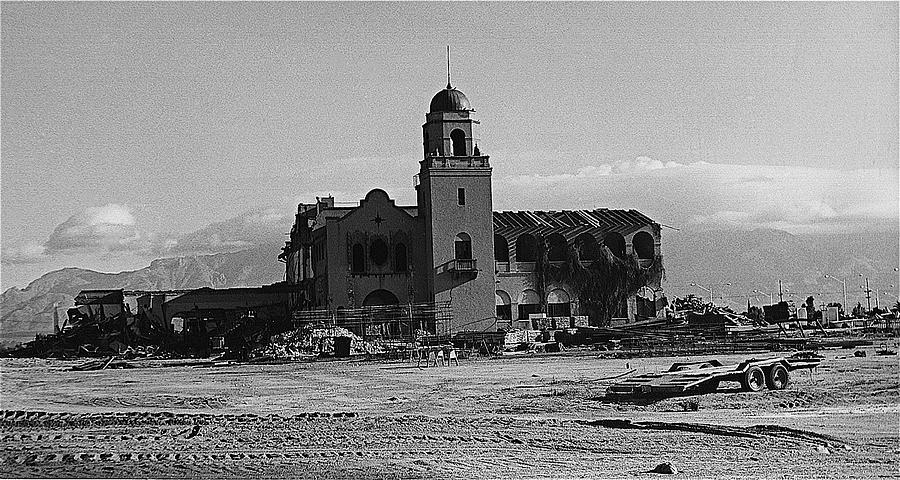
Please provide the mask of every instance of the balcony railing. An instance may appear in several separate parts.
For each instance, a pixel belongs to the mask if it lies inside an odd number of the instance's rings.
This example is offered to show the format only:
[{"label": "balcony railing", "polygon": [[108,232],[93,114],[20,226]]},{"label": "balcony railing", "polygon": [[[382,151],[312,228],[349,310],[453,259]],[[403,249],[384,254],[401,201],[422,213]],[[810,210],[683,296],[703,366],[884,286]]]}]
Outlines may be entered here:
[{"label": "balcony railing", "polygon": [[477,271],[477,264],[475,259],[454,259],[449,262],[447,266],[448,271],[460,273],[475,272]]},{"label": "balcony railing", "polygon": [[495,271],[498,272],[509,272],[510,270],[510,262],[503,262],[495,261]]},{"label": "balcony railing", "polygon": [[467,167],[489,167],[489,157],[485,156],[472,157],[470,156],[457,157],[451,156],[432,156],[424,158],[423,164],[430,168],[444,168]]},{"label": "balcony railing", "polygon": [[536,262],[515,262],[516,271],[521,272],[530,272],[535,271],[536,267]]}]

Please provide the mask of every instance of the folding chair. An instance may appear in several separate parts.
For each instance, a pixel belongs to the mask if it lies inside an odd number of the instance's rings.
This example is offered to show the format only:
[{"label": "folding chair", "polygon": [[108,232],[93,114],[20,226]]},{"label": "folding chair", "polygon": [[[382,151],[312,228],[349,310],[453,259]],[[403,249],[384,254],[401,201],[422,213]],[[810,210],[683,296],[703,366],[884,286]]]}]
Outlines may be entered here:
[{"label": "folding chair", "polygon": [[448,366],[450,366],[452,361],[456,361],[456,366],[459,366],[459,362],[457,352],[455,349],[450,349],[447,362]]}]

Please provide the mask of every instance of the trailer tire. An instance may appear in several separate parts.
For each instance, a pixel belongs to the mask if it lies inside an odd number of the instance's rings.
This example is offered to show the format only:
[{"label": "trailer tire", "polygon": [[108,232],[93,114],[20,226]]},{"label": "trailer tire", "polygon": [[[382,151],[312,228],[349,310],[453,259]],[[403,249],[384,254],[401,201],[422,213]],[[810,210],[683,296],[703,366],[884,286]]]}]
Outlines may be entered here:
[{"label": "trailer tire", "polygon": [[741,379],[741,386],[744,391],[757,392],[763,389],[766,384],[766,376],[762,369],[758,366],[752,366],[744,373]]},{"label": "trailer tire", "polygon": [[766,385],[771,390],[781,390],[786,388],[789,382],[789,374],[787,369],[782,364],[776,364],[766,372]]}]

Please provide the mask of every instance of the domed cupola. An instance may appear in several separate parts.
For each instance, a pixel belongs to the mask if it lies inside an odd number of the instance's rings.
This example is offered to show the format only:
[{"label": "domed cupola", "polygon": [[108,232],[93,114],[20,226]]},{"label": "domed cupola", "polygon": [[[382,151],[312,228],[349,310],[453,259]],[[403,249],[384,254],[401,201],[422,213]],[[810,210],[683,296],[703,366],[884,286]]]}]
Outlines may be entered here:
[{"label": "domed cupola", "polygon": [[441,112],[475,111],[471,107],[467,97],[460,91],[454,88],[448,83],[447,87],[443,90],[439,91],[432,99],[430,105],[430,113]]}]

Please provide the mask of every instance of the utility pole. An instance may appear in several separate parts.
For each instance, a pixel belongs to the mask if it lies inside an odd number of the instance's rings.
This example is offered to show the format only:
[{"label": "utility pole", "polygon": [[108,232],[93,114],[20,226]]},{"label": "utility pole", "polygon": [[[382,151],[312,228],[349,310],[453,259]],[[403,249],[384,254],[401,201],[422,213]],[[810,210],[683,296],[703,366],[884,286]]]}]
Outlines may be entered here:
[{"label": "utility pole", "polygon": [[779,280],[779,302],[783,302],[783,295],[782,282],[783,281]]},{"label": "utility pole", "polygon": [[842,285],[843,301],[843,305],[842,305],[846,312],[847,307],[848,308],[847,304],[846,287],[846,282],[831,275],[825,274],[824,277],[826,278],[830,278],[841,283]]},{"label": "utility pole", "polygon": [[[866,275],[865,280],[865,287],[864,292],[866,293],[867,307],[867,312],[871,312],[871,294],[872,290],[869,287],[868,278]],[[859,277],[863,277],[863,274],[858,274]],[[877,305],[877,299],[876,301],[876,307]],[[877,291],[876,294],[877,296]]]},{"label": "utility pole", "polygon": [[871,290],[868,283],[868,279],[866,276],[865,281],[865,288],[867,303],[867,311],[871,311]]}]

